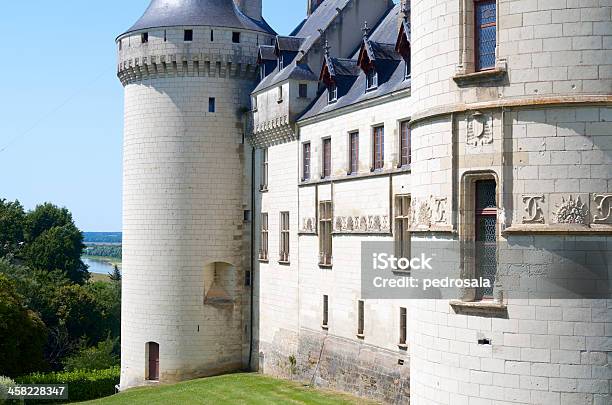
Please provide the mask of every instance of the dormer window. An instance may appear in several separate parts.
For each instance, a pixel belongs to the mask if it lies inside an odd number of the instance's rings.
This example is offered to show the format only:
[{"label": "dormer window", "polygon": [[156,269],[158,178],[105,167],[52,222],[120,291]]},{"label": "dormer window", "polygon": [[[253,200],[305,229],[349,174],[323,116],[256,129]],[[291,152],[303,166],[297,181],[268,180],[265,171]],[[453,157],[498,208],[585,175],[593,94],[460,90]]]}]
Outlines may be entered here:
[{"label": "dormer window", "polygon": [[252,99],[252,111],[255,112],[258,110],[258,100],[257,96],[253,96]]},{"label": "dormer window", "polygon": [[404,73],[404,80],[406,80],[410,78],[411,76],[411,65],[409,60],[405,60],[404,63],[405,70]]},{"label": "dormer window", "polygon": [[370,69],[366,74],[366,91],[375,90],[378,86],[378,75],[375,69]]},{"label": "dormer window", "polygon": [[278,58],[278,61],[279,71],[283,69],[284,67],[284,60],[282,55],[281,54]]},{"label": "dormer window", "polygon": [[266,68],[264,63],[263,62],[260,66],[260,80],[261,80],[265,79],[266,75]]},{"label": "dormer window", "polygon": [[338,89],[336,84],[334,83],[333,83],[328,86],[328,103],[331,104],[336,102],[338,98]]}]

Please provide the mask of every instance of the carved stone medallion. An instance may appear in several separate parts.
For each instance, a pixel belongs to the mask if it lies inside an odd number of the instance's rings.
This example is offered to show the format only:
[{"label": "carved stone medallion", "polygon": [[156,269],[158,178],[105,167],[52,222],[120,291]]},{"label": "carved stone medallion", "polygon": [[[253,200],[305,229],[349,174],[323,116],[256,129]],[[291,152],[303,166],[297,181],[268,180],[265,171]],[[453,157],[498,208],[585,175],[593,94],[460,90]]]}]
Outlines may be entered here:
[{"label": "carved stone medallion", "polygon": [[589,211],[587,205],[580,196],[575,197],[570,194],[568,197],[562,196],[561,201],[556,204],[556,210],[553,215],[554,222],[561,224],[575,224],[588,225],[589,221]]},{"label": "carved stone medallion", "polygon": [[593,223],[598,224],[612,224],[612,193],[596,193],[592,195],[592,199]]},{"label": "carved stone medallion", "polygon": [[467,138],[467,144],[471,146],[478,146],[493,143],[493,119],[491,115],[485,114],[477,111],[468,117]]},{"label": "carved stone medallion", "polygon": [[523,195],[522,198],[523,207],[524,211],[524,215],[522,219],[522,223],[527,224],[541,224],[545,223],[544,206],[545,201],[545,197],[542,193],[542,195]]}]

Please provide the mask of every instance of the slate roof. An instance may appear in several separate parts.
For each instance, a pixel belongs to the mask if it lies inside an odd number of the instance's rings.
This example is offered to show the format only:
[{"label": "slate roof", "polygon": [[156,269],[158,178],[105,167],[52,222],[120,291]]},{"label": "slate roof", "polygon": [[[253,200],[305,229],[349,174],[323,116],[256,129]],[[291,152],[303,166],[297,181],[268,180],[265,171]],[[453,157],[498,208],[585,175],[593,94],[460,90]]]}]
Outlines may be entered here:
[{"label": "slate roof", "polygon": [[351,59],[341,58],[327,58],[327,64],[330,70],[330,74],[334,76],[358,76],[360,73],[360,69],[355,60]]},{"label": "slate roof", "polygon": [[[374,99],[393,92],[410,88],[411,83],[410,79],[405,80],[405,68],[400,56],[396,53],[391,59],[385,59],[382,64],[389,72],[382,72],[386,78],[380,82],[376,90],[365,92],[366,84],[365,72],[360,71],[349,89],[344,95],[340,95],[335,103],[329,104],[327,90],[323,91],[319,97],[299,119],[299,121],[368,100]],[[385,44],[377,51],[379,55],[385,55],[385,58],[390,57],[388,48],[394,49],[398,34],[398,20],[401,6],[398,4],[390,11],[370,35],[369,39],[371,43]],[[357,66],[358,52],[354,55],[353,62]]]},{"label": "slate roof", "polygon": [[276,41],[276,47],[281,51],[291,51],[296,52],[300,50],[301,45],[304,41],[304,38],[297,37],[281,36],[277,36]]},{"label": "slate roof", "polygon": [[233,28],[258,31],[275,34],[274,30],[263,20],[257,21],[246,16],[238,9],[233,0],[152,0],[144,14],[125,34],[135,31],[161,27],[186,26],[209,26]]},{"label": "slate roof", "polygon": [[[331,24],[338,15],[337,8],[342,9],[352,0],[325,0],[310,16],[299,24],[289,37],[297,37],[301,42],[298,53],[306,53],[320,37],[319,29],[324,30]],[[288,78],[293,78],[297,75],[305,75],[304,68],[298,68],[296,60],[300,58],[299,54],[291,64],[288,64],[280,73],[278,67],[258,84],[254,91],[254,93],[272,86]],[[309,70],[312,74],[312,78],[306,78],[303,76],[302,80],[318,80],[318,71],[316,75]]]},{"label": "slate roof", "polygon": [[278,58],[277,57],[275,53],[275,47],[271,45],[260,45],[259,50],[259,55],[258,55],[260,60],[275,60]]}]

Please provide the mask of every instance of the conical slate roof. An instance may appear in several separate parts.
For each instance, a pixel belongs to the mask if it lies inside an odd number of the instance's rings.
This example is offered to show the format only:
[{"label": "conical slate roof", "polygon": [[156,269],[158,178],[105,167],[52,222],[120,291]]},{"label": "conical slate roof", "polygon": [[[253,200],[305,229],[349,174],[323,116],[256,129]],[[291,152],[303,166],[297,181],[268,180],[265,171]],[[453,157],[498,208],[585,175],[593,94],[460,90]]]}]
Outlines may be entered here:
[{"label": "conical slate roof", "polygon": [[126,33],[153,28],[179,26],[211,26],[244,29],[259,31],[274,34],[272,28],[264,21],[257,21],[246,16],[238,9],[233,0],[153,0],[144,14]]}]

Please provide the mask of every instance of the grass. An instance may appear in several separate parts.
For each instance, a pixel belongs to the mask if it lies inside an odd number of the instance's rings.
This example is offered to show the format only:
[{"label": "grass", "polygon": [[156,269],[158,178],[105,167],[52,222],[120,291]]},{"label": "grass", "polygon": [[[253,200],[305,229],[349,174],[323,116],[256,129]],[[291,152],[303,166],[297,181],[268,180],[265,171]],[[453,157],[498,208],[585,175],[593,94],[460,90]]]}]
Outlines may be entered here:
[{"label": "grass", "polygon": [[301,404],[311,405],[374,404],[372,402],[335,392],[310,388],[297,383],[276,379],[258,374],[250,373],[240,373],[208,378],[181,383],[174,385],[163,385],[155,387],[133,389],[113,396],[85,403],[88,404],[111,405],[135,404],[154,405],[179,404],[246,405]]}]

